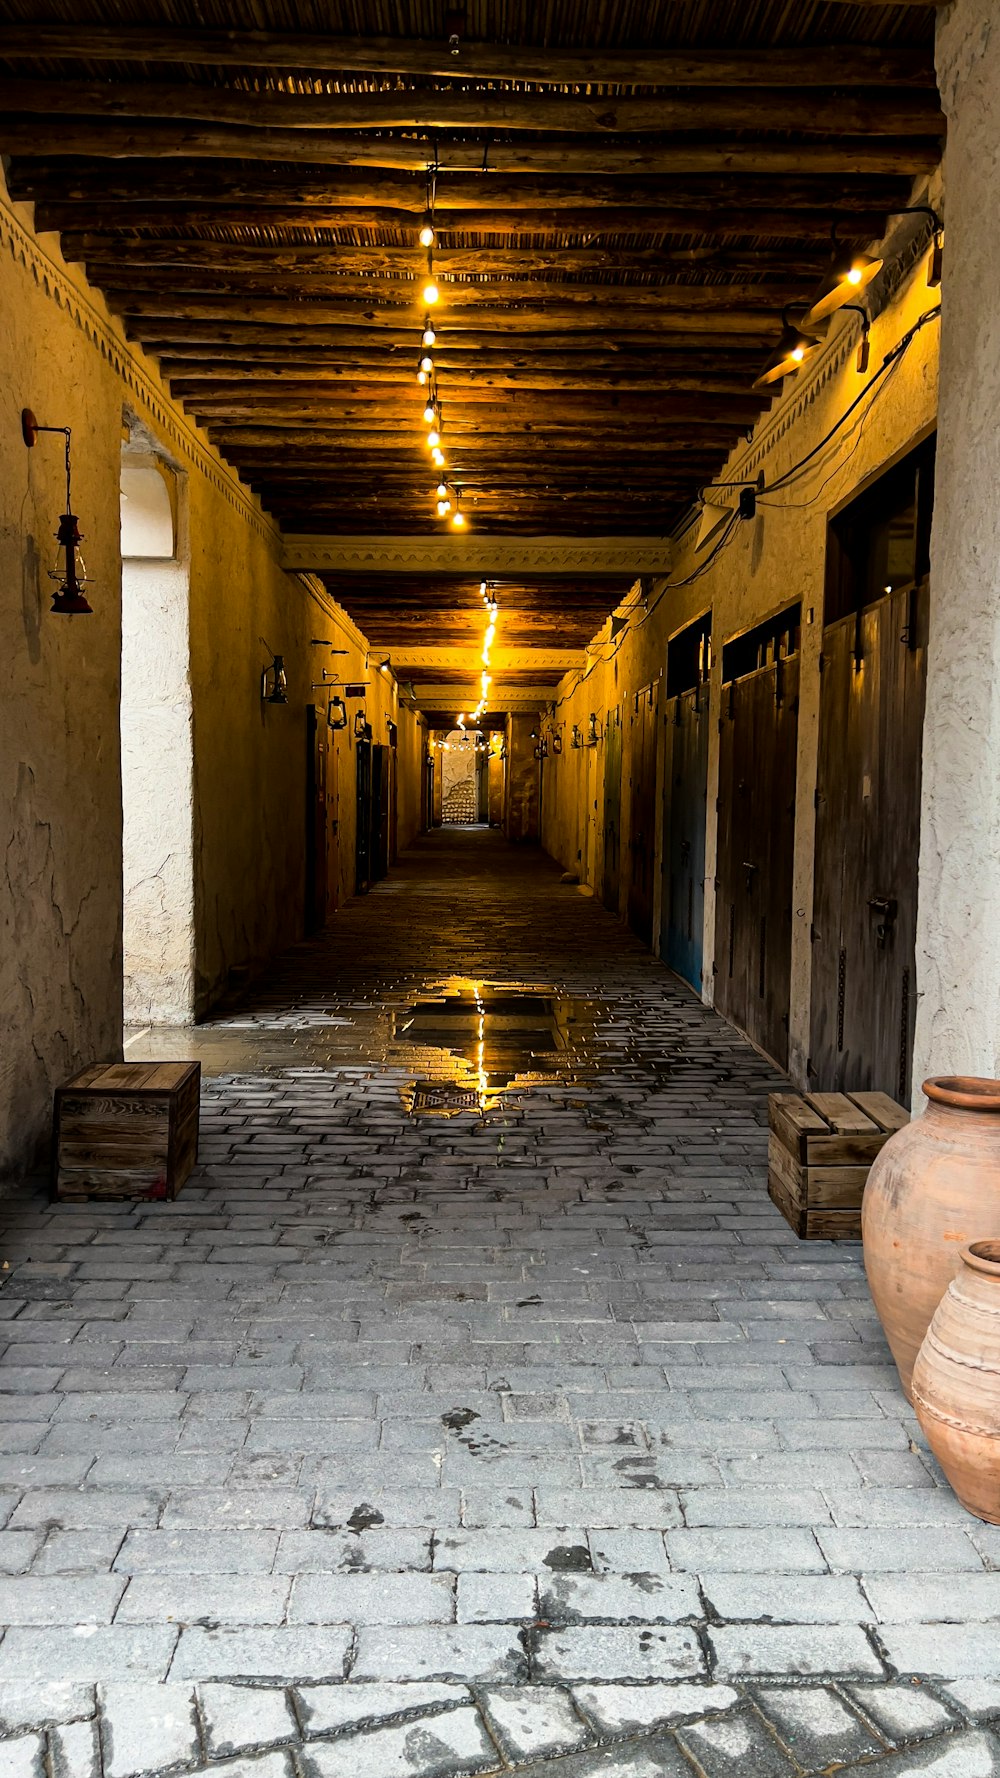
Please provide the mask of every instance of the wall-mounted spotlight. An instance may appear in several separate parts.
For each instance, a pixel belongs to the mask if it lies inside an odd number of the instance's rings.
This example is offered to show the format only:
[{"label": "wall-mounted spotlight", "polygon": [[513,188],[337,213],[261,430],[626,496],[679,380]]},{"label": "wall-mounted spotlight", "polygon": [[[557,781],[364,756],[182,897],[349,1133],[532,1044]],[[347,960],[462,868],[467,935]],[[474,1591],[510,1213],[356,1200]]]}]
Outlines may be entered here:
[{"label": "wall-mounted spotlight", "polygon": [[783,309],[783,328],[777,347],[768,359],[763,370],[753,384],[754,390],[761,390],[780,382],[783,378],[800,370],[822,348],[823,340],[814,333],[810,333],[792,323],[789,318],[790,309]]},{"label": "wall-mounted spotlight", "polygon": [[270,664],[264,667],[261,674],[260,701],[273,705],[284,705],[288,704],[287,691],[287,677],[282,654],[274,652],[264,638],[260,637],[261,644],[272,657]]},{"label": "wall-mounted spotlight", "polygon": [[346,704],[340,696],[334,696],[328,701],[327,710],[327,723],[329,728],[334,731],[346,729],[348,722],[348,713]]},{"label": "wall-mounted spotlight", "polygon": [[44,426],[38,423],[32,410],[25,408],[21,416],[22,436],[26,446],[33,449],[41,432],[62,434],[65,442],[66,510],[59,520],[56,534],[57,550],[53,566],[47,573],[56,586],[51,612],[64,615],[92,614],[92,608],[83,591],[89,580],[82,557],[78,554],[81,537],[78,518],[72,512],[71,481],[71,428]]},{"label": "wall-mounted spotlight", "polygon": [[849,305],[874,282],[884,263],[883,258],[842,248],[837,239],[837,225],[835,221],[832,231],[834,254],[831,264],[818,285],[810,307],[804,319],[804,327],[808,328],[822,322],[839,309]]}]

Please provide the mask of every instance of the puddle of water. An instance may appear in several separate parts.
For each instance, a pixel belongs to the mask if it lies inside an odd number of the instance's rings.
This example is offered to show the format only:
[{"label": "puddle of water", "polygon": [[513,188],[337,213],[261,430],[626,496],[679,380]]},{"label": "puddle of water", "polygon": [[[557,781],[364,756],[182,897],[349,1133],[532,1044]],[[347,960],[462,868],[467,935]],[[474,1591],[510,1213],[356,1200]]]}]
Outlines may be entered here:
[{"label": "puddle of water", "polygon": [[143,1029],[129,1033],[124,1052],[132,1059],[197,1059],[207,1078],[254,1073],[269,1075],[305,1070],[335,1071],[371,1067],[400,1072],[407,1077],[401,1089],[405,1108],[415,1113],[481,1110],[500,1102],[503,1096],[545,1081],[589,1078],[619,1054],[620,1036],[604,1004],[562,994],[551,986],[494,984],[455,976],[408,997],[404,1004],[362,1005],[354,1002],[331,1009],[282,1007],[255,1015],[251,1008],[196,1027]]}]

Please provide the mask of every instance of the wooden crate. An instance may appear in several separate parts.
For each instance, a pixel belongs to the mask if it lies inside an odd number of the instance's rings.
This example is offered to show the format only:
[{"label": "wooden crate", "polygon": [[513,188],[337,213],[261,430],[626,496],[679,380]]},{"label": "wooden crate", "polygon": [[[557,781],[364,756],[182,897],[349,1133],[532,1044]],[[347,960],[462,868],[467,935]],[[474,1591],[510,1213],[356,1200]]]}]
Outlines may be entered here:
[{"label": "wooden crate", "polygon": [[769,1096],[768,1190],[771,1198],[801,1239],[859,1239],[861,1232],[861,1201],[870,1166],[889,1137],[909,1121],[909,1113],[884,1093],[860,1092],[853,1093],[775,1094]]},{"label": "wooden crate", "polygon": [[55,1093],[53,1157],[53,1193],[58,1198],[154,1199],[175,1198],[191,1172],[197,1157],[201,1068],[198,1062],[134,1062],[89,1065]]}]

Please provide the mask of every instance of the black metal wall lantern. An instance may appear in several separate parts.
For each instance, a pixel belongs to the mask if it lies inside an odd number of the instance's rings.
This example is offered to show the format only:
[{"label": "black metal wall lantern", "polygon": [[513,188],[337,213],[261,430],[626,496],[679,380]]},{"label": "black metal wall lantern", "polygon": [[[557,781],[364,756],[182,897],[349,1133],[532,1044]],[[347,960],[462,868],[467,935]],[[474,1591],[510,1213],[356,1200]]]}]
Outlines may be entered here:
[{"label": "black metal wall lantern", "polygon": [[353,732],[356,739],[360,741],[371,740],[372,732],[366,716],[365,709],[356,711],[354,718]]},{"label": "black metal wall lantern", "polygon": [[49,576],[57,585],[51,608],[51,612],[64,615],[91,614],[93,610],[83,590],[89,579],[79,549],[81,538],[78,519],[72,510],[71,483],[71,428],[40,425],[31,409],[24,408],[21,415],[22,436],[26,446],[33,449],[40,433],[61,433],[65,440],[66,510],[60,518],[56,535],[58,550],[54,567],[49,570]]},{"label": "black metal wall lantern", "polygon": [[346,704],[343,699],[338,696],[334,696],[329,699],[327,707],[327,723],[330,730],[337,731],[345,729],[348,723],[348,713]]},{"label": "black metal wall lantern", "polygon": [[274,652],[264,638],[260,637],[261,644],[272,657],[271,663],[263,668],[261,675],[261,702],[272,705],[287,705],[287,677],[282,654]]}]

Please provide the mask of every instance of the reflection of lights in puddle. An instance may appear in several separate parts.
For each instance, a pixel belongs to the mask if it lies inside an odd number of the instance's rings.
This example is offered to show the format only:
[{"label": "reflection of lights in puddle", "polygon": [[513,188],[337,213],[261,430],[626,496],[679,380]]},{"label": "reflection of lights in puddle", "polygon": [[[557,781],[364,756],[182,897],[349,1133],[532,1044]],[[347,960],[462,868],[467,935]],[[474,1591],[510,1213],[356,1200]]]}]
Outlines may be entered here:
[{"label": "reflection of lights in puddle", "polygon": [[395,1020],[394,1035],[399,1046],[414,1047],[433,1057],[437,1081],[418,1080],[412,1084],[411,1110],[478,1110],[481,1114],[503,1094],[563,1074],[576,1038],[575,1026],[582,1012],[584,1023],[592,1022],[595,1010],[591,1002],[580,1002],[551,988],[509,987],[452,977],[435,992],[421,996]]}]

